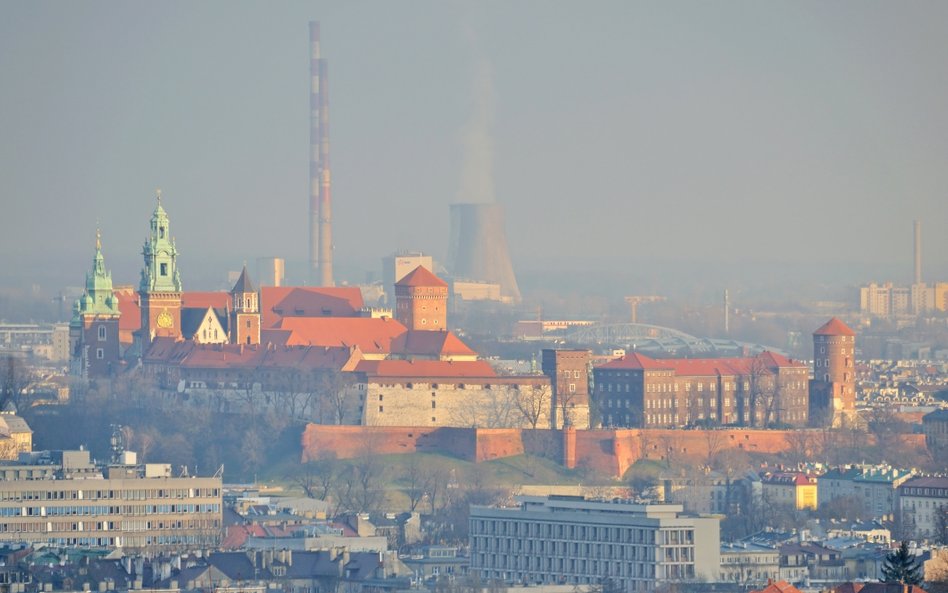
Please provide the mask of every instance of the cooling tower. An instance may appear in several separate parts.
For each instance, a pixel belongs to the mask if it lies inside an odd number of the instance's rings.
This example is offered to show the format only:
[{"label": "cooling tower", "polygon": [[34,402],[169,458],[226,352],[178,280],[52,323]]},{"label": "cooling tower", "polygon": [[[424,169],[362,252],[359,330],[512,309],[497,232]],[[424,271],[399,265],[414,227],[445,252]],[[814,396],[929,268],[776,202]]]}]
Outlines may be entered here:
[{"label": "cooling tower", "polygon": [[508,251],[502,205],[494,203],[464,203],[450,205],[451,220],[449,252],[448,256],[449,270],[455,278],[500,284],[502,296],[519,303],[521,297]]}]

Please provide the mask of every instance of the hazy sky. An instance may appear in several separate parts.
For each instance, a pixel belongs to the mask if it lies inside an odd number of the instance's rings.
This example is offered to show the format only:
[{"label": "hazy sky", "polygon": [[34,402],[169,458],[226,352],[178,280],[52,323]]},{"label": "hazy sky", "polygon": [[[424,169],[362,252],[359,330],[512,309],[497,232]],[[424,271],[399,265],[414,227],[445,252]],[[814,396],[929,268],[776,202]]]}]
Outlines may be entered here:
[{"label": "hazy sky", "polygon": [[342,273],[372,266],[396,248],[422,249],[441,257],[447,246],[448,204],[472,193],[493,193],[506,206],[510,249],[517,266],[573,269],[590,257],[613,266],[653,259],[676,261],[870,263],[901,266],[903,282],[911,277],[911,219],[923,220],[926,278],[948,275],[948,2],[442,2],[223,2],[3,2],[0,6],[0,246],[7,277],[17,274],[15,262],[79,270],[75,285],[90,262],[97,219],[116,281],[134,282],[156,188],[162,188],[186,283],[201,284],[194,271],[273,254],[297,260],[306,258],[308,185],[308,20],[321,20],[323,53],[329,62],[335,258]]}]

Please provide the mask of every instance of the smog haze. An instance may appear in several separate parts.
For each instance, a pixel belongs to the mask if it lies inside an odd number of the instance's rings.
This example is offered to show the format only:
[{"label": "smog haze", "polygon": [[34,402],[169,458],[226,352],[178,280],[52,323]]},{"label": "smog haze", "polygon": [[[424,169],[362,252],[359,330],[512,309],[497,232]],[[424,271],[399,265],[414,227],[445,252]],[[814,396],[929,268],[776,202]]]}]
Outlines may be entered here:
[{"label": "smog haze", "polygon": [[4,206],[0,229],[5,284],[79,285],[92,255],[97,224],[101,227],[106,258],[117,283],[135,283],[156,188],[161,188],[177,242],[184,283],[195,290],[211,284],[207,270],[239,269],[241,261],[269,255],[304,262],[307,248],[308,160],[308,20],[321,21],[323,56],[328,60],[332,133],[334,252],[339,279],[359,282],[395,249],[418,249],[443,259],[447,248],[449,203],[496,200],[505,207],[509,247],[518,274],[634,273],[644,286],[668,292],[674,273],[722,285],[768,269],[765,280],[777,285],[791,275],[841,284],[911,278],[913,218],[924,224],[924,276],[948,278],[948,166],[948,68],[948,5],[942,3],[818,2],[633,3],[627,2],[308,2],[198,2],[7,2],[0,11],[0,193]]}]

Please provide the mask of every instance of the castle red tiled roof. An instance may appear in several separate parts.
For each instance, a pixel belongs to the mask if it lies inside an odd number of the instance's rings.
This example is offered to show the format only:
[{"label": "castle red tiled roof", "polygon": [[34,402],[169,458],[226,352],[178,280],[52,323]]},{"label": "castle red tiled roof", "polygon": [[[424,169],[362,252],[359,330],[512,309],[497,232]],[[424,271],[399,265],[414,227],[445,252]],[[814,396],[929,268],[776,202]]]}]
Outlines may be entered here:
[{"label": "castle red tiled roof", "polygon": [[813,335],[846,336],[856,336],[855,332],[844,323],[834,316],[826,323],[815,331],[814,330]]},{"label": "castle red tiled roof", "polygon": [[768,585],[764,588],[760,590],[754,591],[751,593],[801,593],[800,590],[791,584],[785,581],[780,581],[774,582],[769,579]]},{"label": "castle red tiled roof", "polygon": [[115,288],[114,293],[118,300],[118,304],[120,313],[119,324],[120,331],[124,331],[133,332],[139,330],[141,326],[141,317],[138,293],[130,286]]},{"label": "castle red tiled roof", "polygon": [[413,331],[409,330],[394,339],[391,346],[392,353],[410,355],[447,356],[453,355],[460,356],[476,356],[476,353],[451,331]]},{"label": "castle red tiled roof", "polygon": [[294,369],[304,371],[323,369],[348,371],[354,369],[362,355],[357,348],[330,348],[303,346],[299,347],[275,346],[271,344],[261,345],[221,344],[197,344],[191,341],[176,341],[172,338],[156,338],[146,352],[143,360],[147,364],[173,363],[183,368],[200,369],[240,368],[251,370],[263,368]]},{"label": "castle red tiled roof", "polygon": [[402,360],[362,360],[356,366],[354,370],[372,377],[413,378],[480,378],[497,376],[492,367],[485,361],[474,361]]},{"label": "castle red tiled roof", "polygon": [[182,308],[194,308],[206,310],[207,308],[226,309],[230,306],[230,296],[227,292],[205,291],[194,291],[192,292],[183,292],[181,295],[181,304]]},{"label": "castle red tiled roof", "polygon": [[779,368],[802,367],[807,365],[772,352],[766,351],[755,357],[735,358],[679,359],[656,359],[637,353],[629,354],[601,365],[595,368],[610,370],[672,370],[679,376],[738,376],[752,374],[756,368],[771,370]]},{"label": "castle red tiled roof", "polygon": [[356,317],[365,305],[359,287],[261,287],[260,299],[261,324],[263,328],[273,328],[278,326],[281,319],[288,317]]},{"label": "castle red tiled roof", "polygon": [[423,266],[419,266],[410,272],[397,282],[396,281],[395,286],[419,287],[448,287],[447,283]]},{"label": "castle red tiled roof", "polygon": [[279,322],[278,329],[290,330],[291,334],[286,343],[288,346],[301,345],[337,347],[347,347],[358,346],[362,352],[386,354],[392,352],[392,343],[395,338],[408,330],[404,325],[391,318],[333,317],[285,317]]}]

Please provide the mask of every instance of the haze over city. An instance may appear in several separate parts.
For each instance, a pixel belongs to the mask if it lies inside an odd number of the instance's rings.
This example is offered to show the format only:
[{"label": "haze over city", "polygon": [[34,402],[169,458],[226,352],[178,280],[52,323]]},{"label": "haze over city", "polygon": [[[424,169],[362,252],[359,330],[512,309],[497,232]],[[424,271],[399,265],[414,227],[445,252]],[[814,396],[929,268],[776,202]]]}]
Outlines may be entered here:
[{"label": "haze over city", "polygon": [[396,248],[421,249],[443,260],[448,239],[448,204],[495,199],[505,207],[511,258],[527,286],[570,273],[612,273],[653,290],[670,291],[687,281],[717,295],[724,282],[777,286],[788,278],[838,287],[873,280],[907,281],[911,274],[911,219],[923,220],[926,277],[948,276],[948,237],[936,226],[946,219],[948,74],[941,60],[948,51],[948,7],[939,3],[676,3],[672,4],[536,2],[503,3],[379,2],[189,3],[34,2],[5,4],[0,22],[0,130],[0,192],[6,209],[0,225],[6,284],[40,283],[51,291],[82,280],[69,274],[85,267],[98,221],[116,281],[135,282],[146,221],[158,187],[173,218],[186,286],[208,287],[243,260],[270,254],[305,261],[308,136],[307,20],[321,20],[323,53],[330,65],[335,255],[338,280],[359,282]]}]

